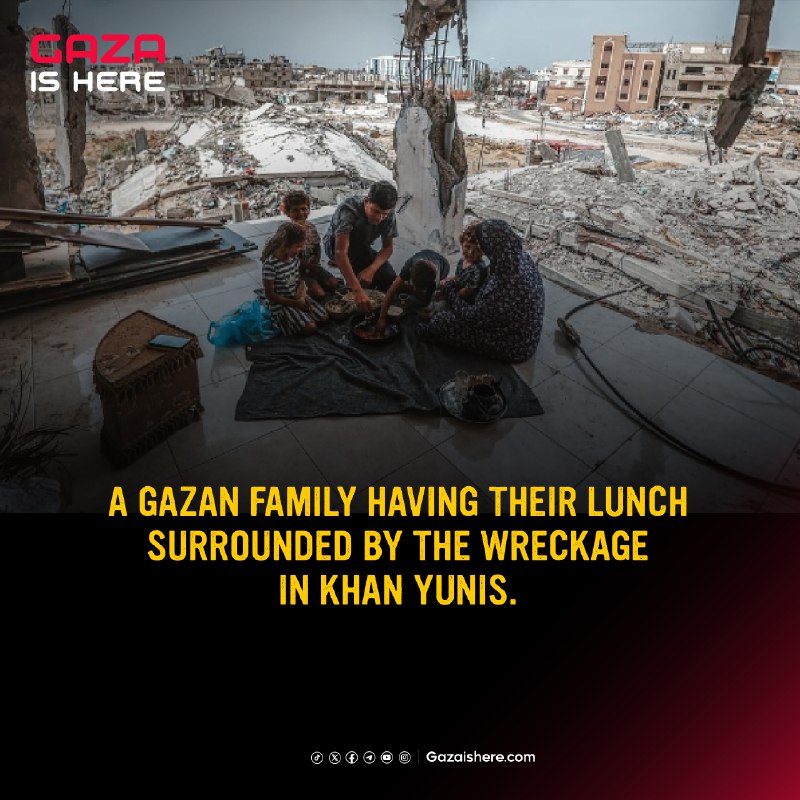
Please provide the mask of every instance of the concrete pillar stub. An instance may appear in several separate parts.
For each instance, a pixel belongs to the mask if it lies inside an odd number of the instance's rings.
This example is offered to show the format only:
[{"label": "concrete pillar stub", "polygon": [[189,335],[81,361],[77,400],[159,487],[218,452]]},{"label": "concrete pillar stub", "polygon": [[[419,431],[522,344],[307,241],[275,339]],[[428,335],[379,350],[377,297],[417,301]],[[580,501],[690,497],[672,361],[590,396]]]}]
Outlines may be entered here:
[{"label": "concrete pillar stub", "polygon": [[[394,170],[401,207],[407,197],[411,197],[397,216],[398,229],[401,237],[420,249],[429,248],[445,255],[459,251],[459,237],[463,229],[463,219],[466,196],[467,170],[462,137],[456,122],[452,141],[450,159],[444,160],[446,130],[444,118],[438,122],[439,131],[427,108],[416,103],[401,107],[394,131],[396,159]],[[433,145],[440,140],[440,153]]]},{"label": "concrete pillar stub", "polygon": [[[79,58],[71,63],[64,61],[60,64],[60,86],[56,96],[56,156],[62,171],[62,186],[71,192],[78,193],[82,190],[87,171],[83,157],[86,140],[86,116],[87,94],[86,87],[82,85],[77,91],[73,91],[73,75],[77,74],[82,79],[88,77],[84,59]],[[68,36],[79,33],[76,27],[64,15],[57,15],[53,20],[53,32],[61,36],[61,41],[65,42]]]},{"label": "concrete pillar stub", "polygon": [[0,131],[4,141],[0,150],[0,206],[27,209],[44,209],[44,195],[36,147],[28,126],[26,84],[26,54],[27,40],[23,30],[18,23],[18,8],[16,3],[3,3],[0,13],[0,87]]}]

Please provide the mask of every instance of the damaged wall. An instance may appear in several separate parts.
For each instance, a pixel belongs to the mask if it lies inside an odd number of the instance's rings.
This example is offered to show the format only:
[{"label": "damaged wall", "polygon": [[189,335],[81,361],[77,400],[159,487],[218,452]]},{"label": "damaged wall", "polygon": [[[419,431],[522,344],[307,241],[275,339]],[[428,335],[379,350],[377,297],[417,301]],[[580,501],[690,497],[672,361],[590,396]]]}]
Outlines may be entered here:
[{"label": "damaged wall", "polygon": [[3,101],[0,105],[0,127],[3,139],[3,146],[0,150],[0,206],[33,209],[44,209],[44,196],[35,143],[28,127],[26,100],[26,54],[27,40],[24,32],[18,23],[18,3],[3,1],[0,22],[0,95]]},{"label": "damaged wall", "polygon": [[[74,193],[81,192],[86,177],[87,171],[83,157],[86,140],[86,118],[87,92],[85,84],[77,92],[72,89],[73,74],[77,73],[84,80],[87,75],[85,58],[78,58],[70,64],[65,61],[60,64],[60,88],[56,95],[56,156],[63,174],[63,187]],[[53,20],[53,32],[61,37],[62,43],[70,35],[80,33],[67,17],[58,14]]]},{"label": "damaged wall", "polygon": [[429,248],[445,254],[456,252],[459,248],[458,240],[462,229],[466,193],[467,161],[463,137],[455,119],[455,104],[452,98],[446,99],[433,88],[425,91],[421,103],[404,105],[401,111],[394,130],[394,145],[396,156],[394,171],[401,205],[406,197],[410,198],[397,218],[400,235],[420,248]]}]

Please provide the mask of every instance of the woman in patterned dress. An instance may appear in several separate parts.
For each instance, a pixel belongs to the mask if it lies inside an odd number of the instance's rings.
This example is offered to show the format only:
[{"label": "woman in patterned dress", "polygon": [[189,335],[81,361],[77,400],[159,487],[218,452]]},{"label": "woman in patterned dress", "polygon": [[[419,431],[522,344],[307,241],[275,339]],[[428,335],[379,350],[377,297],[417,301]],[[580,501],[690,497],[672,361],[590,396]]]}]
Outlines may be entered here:
[{"label": "woman in patterned dress", "polygon": [[281,225],[273,236],[266,244],[262,253],[262,279],[273,322],[284,335],[311,334],[317,330],[317,326],[328,321],[328,317],[323,307],[316,301],[308,296],[305,283],[300,278],[299,256],[306,245],[307,239],[306,229],[302,224],[288,222]]},{"label": "woman in patterned dress", "polygon": [[505,221],[498,220],[486,220],[477,225],[476,234],[480,248],[490,261],[488,276],[474,297],[468,299],[460,298],[454,286],[445,284],[444,290],[449,307],[434,314],[429,322],[420,324],[417,329],[418,335],[425,339],[449,345],[502,361],[514,363],[525,361],[534,355],[541,335],[544,311],[544,291],[541,276],[531,256],[524,251],[522,240]]}]

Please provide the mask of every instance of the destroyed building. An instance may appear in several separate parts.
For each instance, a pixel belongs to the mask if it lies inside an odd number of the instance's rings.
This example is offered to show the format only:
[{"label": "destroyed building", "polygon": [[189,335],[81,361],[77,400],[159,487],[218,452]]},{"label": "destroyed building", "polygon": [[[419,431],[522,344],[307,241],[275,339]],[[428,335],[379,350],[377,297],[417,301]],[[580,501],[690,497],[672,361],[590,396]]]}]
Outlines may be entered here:
[{"label": "destroyed building", "polygon": [[709,43],[689,43],[668,45],[665,54],[665,69],[659,102],[659,106],[663,109],[675,106],[693,115],[699,115],[708,120],[719,106],[719,102],[727,95],[738,68],[736,64],[730,64],[731,44],[713,42]]}]

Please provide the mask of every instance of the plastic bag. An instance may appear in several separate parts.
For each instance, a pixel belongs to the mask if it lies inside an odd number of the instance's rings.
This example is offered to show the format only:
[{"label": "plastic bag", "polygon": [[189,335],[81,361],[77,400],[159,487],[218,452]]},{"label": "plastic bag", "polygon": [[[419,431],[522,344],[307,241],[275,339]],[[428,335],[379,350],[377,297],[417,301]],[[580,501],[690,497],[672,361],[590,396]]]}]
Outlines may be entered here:
[{"label": "plastic bag", "polygon": [[211,322],[209,328],[207,336],[209,342],[215,346],[222,347],[251,344],[264,341],[279,334],[278,329],[273,326],[269,307],[257,298],[243,303],[236,309],[225,314],[221,319]]}]

